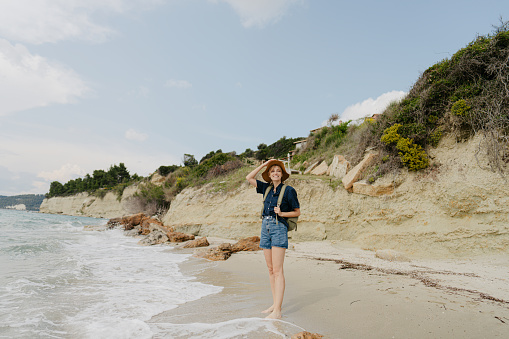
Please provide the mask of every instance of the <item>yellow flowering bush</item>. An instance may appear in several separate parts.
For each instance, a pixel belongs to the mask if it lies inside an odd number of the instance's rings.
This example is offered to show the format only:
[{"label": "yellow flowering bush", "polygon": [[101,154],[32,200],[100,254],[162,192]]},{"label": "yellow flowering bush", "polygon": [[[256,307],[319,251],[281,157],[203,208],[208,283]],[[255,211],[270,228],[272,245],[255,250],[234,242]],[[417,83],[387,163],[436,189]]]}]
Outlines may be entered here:
[{"label": "yellow flowering bush", "polygon": [[404,138],[398,133],[398,129],[403,125],[400,124],[395,124],[385,130],[380,140],[387,145],[396,144],[395,148],[399,151],[398,153],[403,164],[411,170],[415,171],[429,167],[429,159],[426,153],[421,146],[414,143],[412,139],[408,138]]},{"label": "yellow flowering bush", "polygon": [[451,108],[451,111],[454,115],[464,117],[466,116],[471,108],[466,102],[464,99],[460,99],[453,104]]},{"label": "yellow flowering bush", "polygon": [[397,133],[399,128],[403,125],[400,124],[395,124],[385,130],[381,138],[381,141],[387,145],[394,144],[392,143],[397,143],[401,136]]}]

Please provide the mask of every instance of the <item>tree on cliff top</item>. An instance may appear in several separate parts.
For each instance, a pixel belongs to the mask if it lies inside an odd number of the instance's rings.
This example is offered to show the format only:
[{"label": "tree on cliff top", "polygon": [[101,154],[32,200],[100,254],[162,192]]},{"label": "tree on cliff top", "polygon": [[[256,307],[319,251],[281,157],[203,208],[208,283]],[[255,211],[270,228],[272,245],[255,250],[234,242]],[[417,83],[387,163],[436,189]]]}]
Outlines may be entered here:
[{"label": "tree on cliff top", "polygon": [[86,174],[84,178],[79,178],[70,180],[65,184],[55,181],[50,184],[50,189],[46,196],[46,197],[63,196],[71,195],[87,191],[91,192],[92,191],[104,188],[108,188],[110,189],[118,185],[124,184],[125,185],[131,181],[141,178],[135,174],[132,177],[123,162],[118,165],[114,165],[109,167],[108,171],[100,170],[94,170],[92,176],[90,174]]}]

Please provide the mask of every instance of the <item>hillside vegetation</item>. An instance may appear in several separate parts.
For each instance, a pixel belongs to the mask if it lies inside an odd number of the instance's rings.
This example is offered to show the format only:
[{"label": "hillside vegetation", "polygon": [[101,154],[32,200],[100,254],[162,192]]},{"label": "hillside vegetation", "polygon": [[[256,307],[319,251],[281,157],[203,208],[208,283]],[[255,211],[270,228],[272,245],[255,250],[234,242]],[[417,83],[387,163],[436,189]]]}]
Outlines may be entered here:
[{"label": "hillside vegetation", "polygon": [[[463,142],[475,135],[481,135],[475,156],[480,167],[489,169],[505,176],[509,159],[509,24],[503,21],[491,34],[479,37],[457,52],[450,59],[445,59],[430,67],[421,75],[403,100],[393,103],[375,119],[368,118],[361,122],[338,122],[338,115],[331,116],[328,125],[307,137],[306,145],[292,158],[292,168],[305,169],[307,164],[320,160],[330,163],[335,154],[344,155],[353,166],[360,161],[367,150],[377,150],[377,160],[368,171],[370,183],[390,172],[396,172],[405,167],[412,171],[441,166],[428,156],[429,149],[437,146],[444,135],[449,134],[454,136],[457,142]],[[221,150],[211,152],[198,161],[190,154],[184,155],[183,166],[161,166],[153,176],[157,174],[162,179],[155,183],[152,178],[129,177],[126,168],[127,177],[114,176],[105,186],[94,179],[107,177],[109,172],[96,174],[64,184],[53,183],[48,197],[69,194],[77,191],[74,187],[89,191],[103,191],[131,183],[138,184],[138,193],[133,197],[137,211],[153,212],[167,209],[175,196],[186,187],[212,183],[220,190],[230,189],[242,181],[256,160],[272,158],[285,158],[294,147],[294,142],[304,138],[282,138],[271,145],[259,144],[256,151],[249,149],[238,156],[235,152],[225,153]],[[480,153],[486,156],[487,162],[481,163]]]}]

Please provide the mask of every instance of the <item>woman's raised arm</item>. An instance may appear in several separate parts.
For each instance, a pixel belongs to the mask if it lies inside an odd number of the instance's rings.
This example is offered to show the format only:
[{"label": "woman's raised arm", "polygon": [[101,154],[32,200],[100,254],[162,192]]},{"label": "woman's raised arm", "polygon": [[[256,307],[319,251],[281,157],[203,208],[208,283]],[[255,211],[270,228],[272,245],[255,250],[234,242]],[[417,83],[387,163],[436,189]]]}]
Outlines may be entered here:
[{"label": "woman's raised arm", "polygon": [[252,186],[257,187],[257,185],[255,177],[262,168],[265,167],[270,160],[268,160],[256,168],[250,173],[246,176],[246,179]]}]

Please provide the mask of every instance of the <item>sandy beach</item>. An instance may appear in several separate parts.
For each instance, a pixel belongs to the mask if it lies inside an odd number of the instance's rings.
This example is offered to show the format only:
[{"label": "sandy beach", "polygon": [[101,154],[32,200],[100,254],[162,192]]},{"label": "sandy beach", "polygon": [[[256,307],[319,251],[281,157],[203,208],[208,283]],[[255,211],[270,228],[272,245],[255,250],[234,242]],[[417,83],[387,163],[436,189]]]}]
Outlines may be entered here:
[{"label": "sandy beach", "polygon": [[[279,332],[289,336],[304,330],[321,334],[328,338],[509,338],[509,259],[505,256],[445,259],[397,258],[404,261],[393,261],[377,258],[374,252],[361,250],[346,243],[322,241],[295,243],[291,244],[285,260],[286,291],[283,306],[283,317],[281,321],[272,321]],[[184,305],[154,317],[151,322],[179,324],[193,323],[212,324],[216,326],[231,326],[234,332],[236,326],[246,326],[246,322],[253,326],[265,316],[259,312],[271,304],[270,287],[262,252],[239,252],[226,261],[214,262],[193,258],[184,263],[181,268],[184,273],[197,276],[199,281],[224,287],[222,292]],[[224,239],[210,238],[211,246],[221,243]],[[280,338],[282,335],[263,335],[268,338]],[[172,249],[172,251],[191,251],[187,250]]]}]

